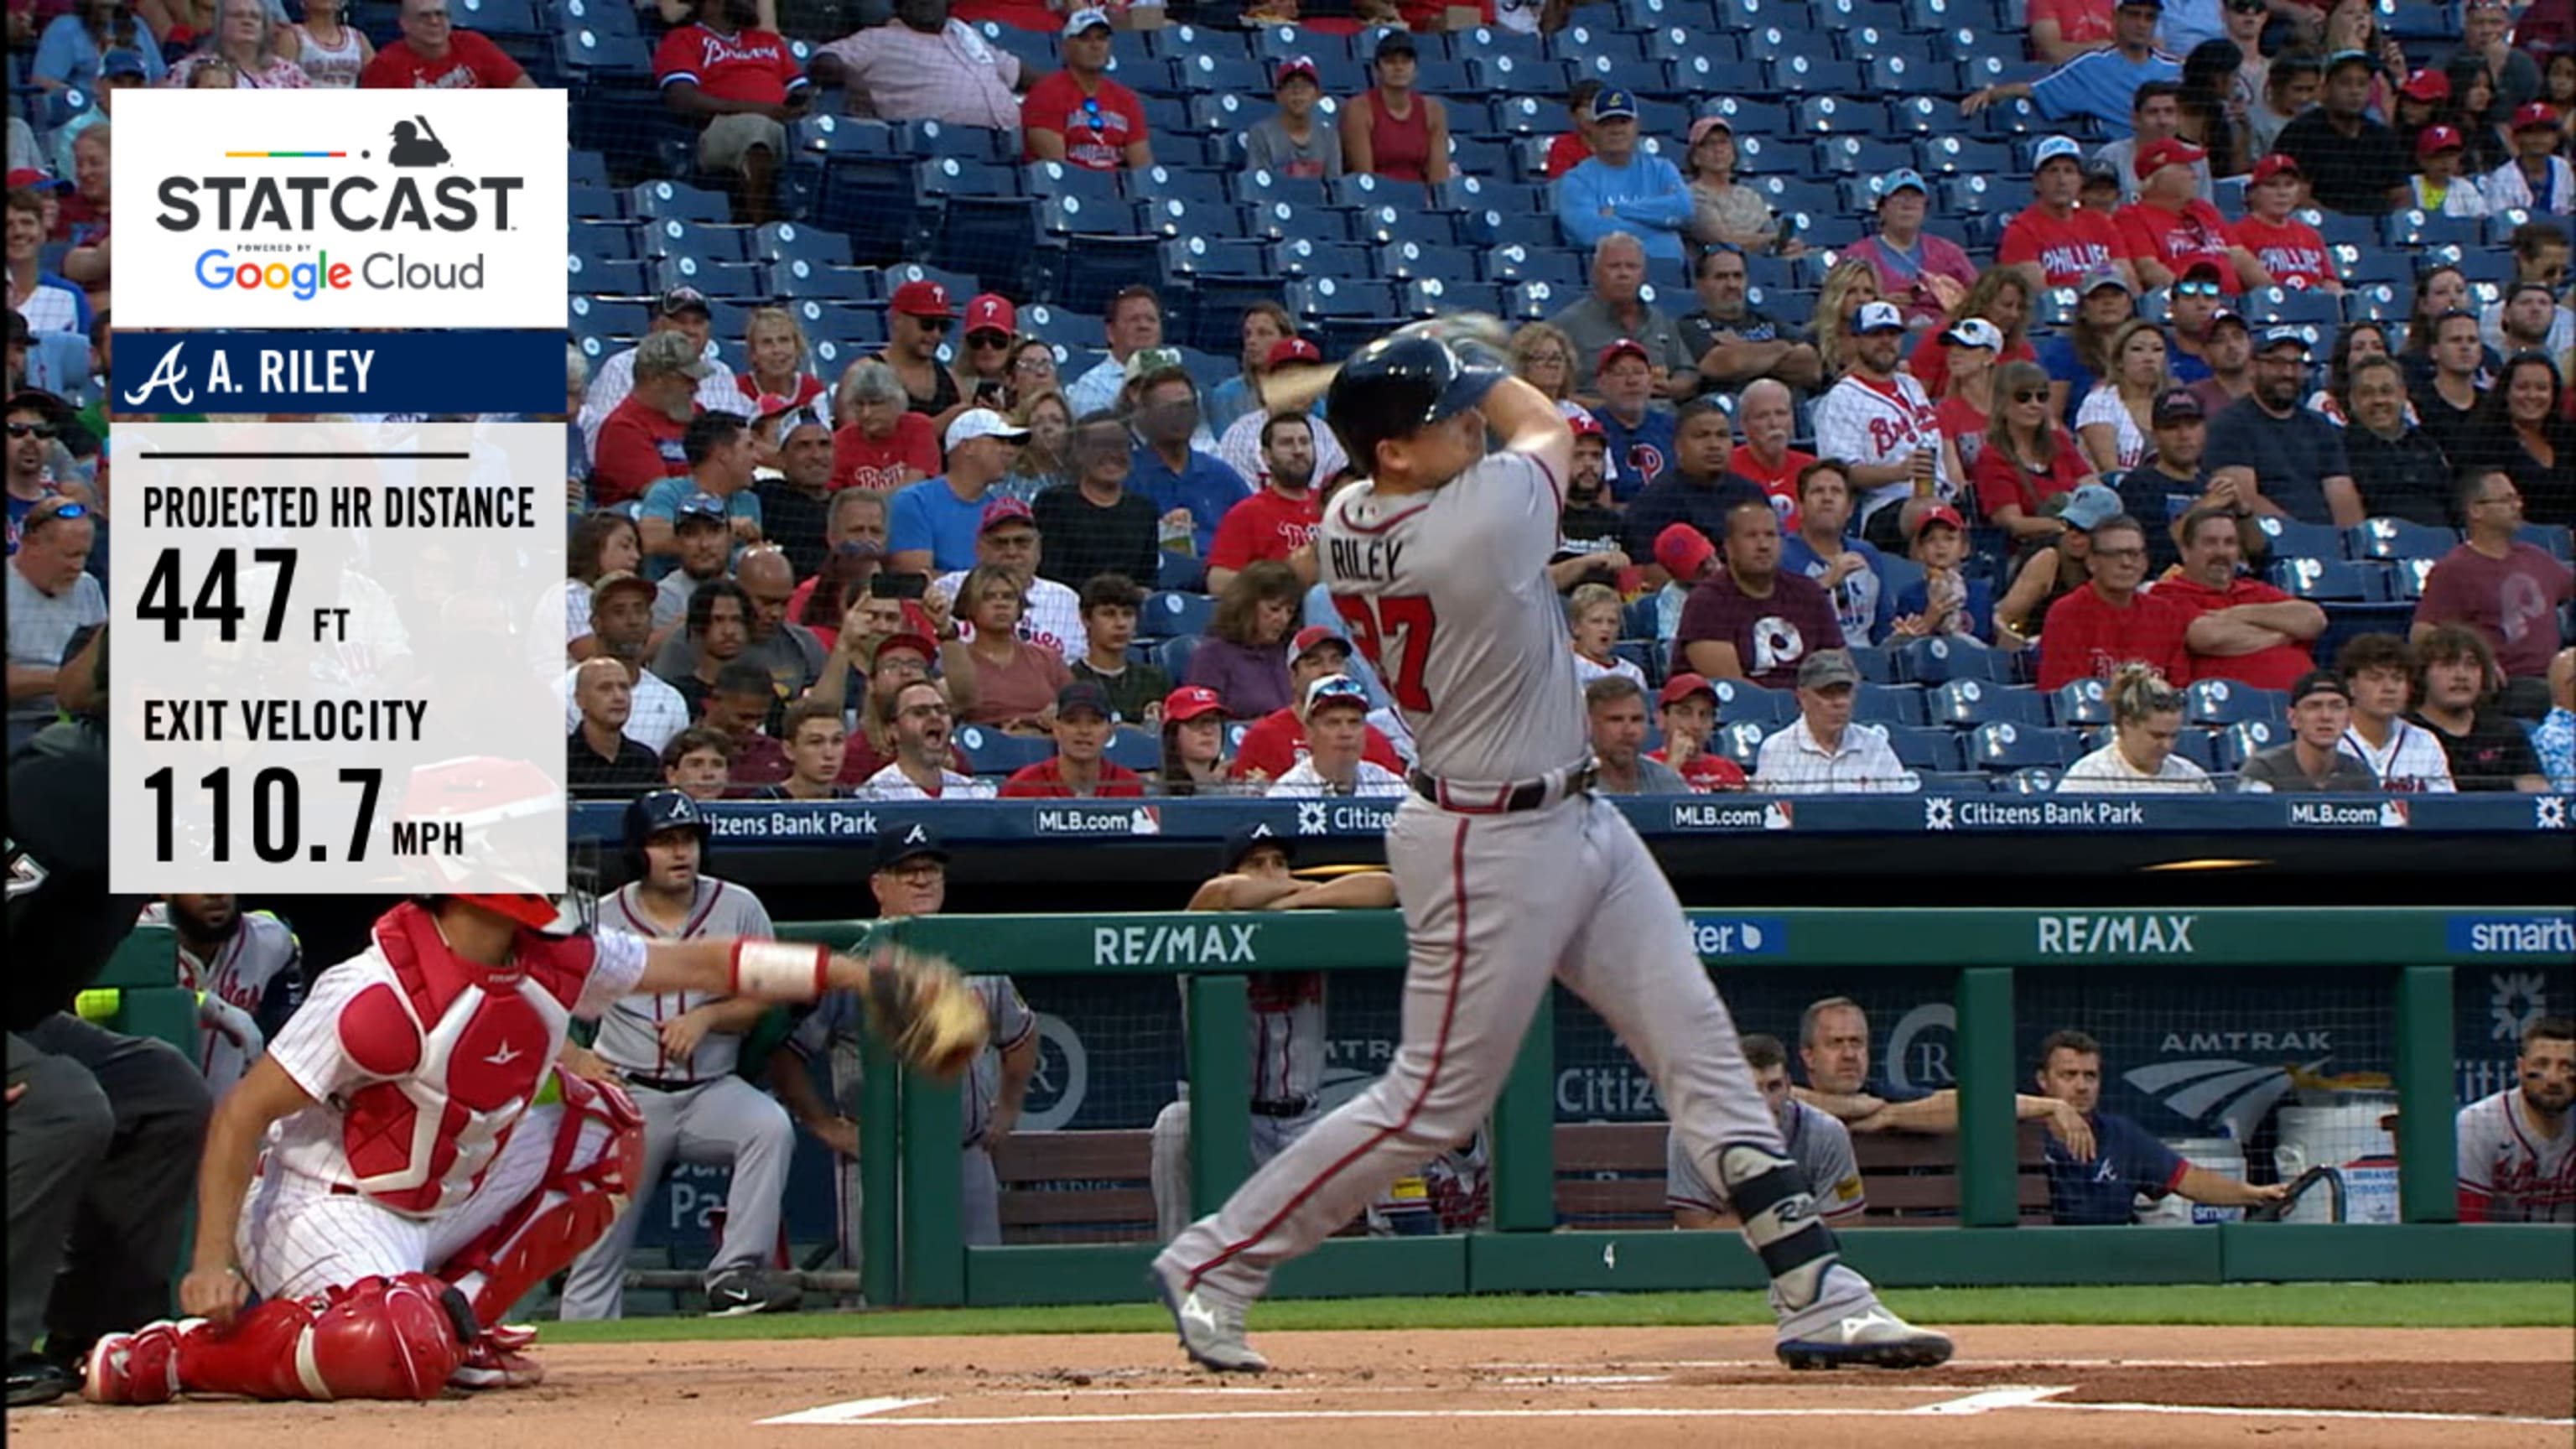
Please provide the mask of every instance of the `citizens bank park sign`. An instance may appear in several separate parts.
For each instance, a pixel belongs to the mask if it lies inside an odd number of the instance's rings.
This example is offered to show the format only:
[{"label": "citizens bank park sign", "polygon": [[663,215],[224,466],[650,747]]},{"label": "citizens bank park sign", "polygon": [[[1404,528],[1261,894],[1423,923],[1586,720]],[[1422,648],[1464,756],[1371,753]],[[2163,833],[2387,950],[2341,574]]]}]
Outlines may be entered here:
[{"label": "citizens bank park sign", "polygon": [[147,90],[127,91],[118,102],[114,211],[118,218],[117,321],[128,328],[561,328],[566,318],[567,103],[564,92],[539,90]]}]

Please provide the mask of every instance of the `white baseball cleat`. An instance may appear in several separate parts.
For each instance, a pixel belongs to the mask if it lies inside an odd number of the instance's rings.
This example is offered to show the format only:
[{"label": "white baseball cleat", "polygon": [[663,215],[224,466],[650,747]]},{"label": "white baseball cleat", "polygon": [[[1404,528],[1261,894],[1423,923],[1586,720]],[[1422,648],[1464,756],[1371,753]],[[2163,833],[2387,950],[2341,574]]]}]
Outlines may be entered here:
[{"label": "white baseball cleat", "polygon": [[1955,1350],[1949,1337],[1908,1325],[1871,1296],[1820,1315],[1811,1312],[1783,1324],[1774,1350],[1781,1361],[1793,1370],[1831,1369],[1850,1365],[1898,1369],[1934,1367],[1947,1361]]},{"label": "white baseball cleat", "polygon": [[1173,1317],[1180,1343],[1191,1360],[1213,1371],[1256,1373],[1268,1370],[1269,1362],[1245,1343],[1242,1305],[1221,1297],[1209,1288],[1188,1285],[1184,1277],[1158,1257],[1150,1271],[1159,1295]]}]

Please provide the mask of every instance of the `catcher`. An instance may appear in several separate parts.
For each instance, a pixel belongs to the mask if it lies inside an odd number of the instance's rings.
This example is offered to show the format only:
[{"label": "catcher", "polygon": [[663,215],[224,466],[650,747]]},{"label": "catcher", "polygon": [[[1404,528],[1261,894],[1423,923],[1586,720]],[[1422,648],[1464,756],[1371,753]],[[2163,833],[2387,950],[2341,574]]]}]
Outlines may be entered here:
[{"label": "catcher", "polygon": [[215,1112],[200,1168],[196,1254],[179,1290],[184,1319],[102,1337],[87,1360],[83,1394],[97,1403],[156,1403],[188,1391],[278,1399],[430,1399],[447,1386],[478,1389],[533,1385],[543,1373],[524,1353],[533,1331],[501,1325],[502,1314],[606,1231],[636,1187],[641,1119],[621,1089],[554,1069],[571,1017],[595,1018],[622,995],[689,991],[803,1002],[830,988],[856,988],[899,1055],[922,1071],[953,1073],[984,1046],[984,1015],[951,968],[880,945],[863,960],[817,947],[750,938],[649,941],[617,931],[557,933],[564,916],[542,895],[444,895],[399,905],[378,920],[369,949],[319,978],[307,1002]]}]

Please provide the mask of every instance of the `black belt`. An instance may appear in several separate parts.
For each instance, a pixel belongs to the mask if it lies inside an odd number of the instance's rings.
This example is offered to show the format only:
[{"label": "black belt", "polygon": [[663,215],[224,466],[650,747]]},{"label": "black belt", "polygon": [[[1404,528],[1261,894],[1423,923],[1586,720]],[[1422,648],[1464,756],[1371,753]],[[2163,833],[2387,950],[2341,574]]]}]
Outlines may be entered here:
[{"label": "black belt", "polygon": [[715,1079],[676,1079],[635,1076],[629,1075],[618,1079],[623,1086],[640,1087],[660,1092],[671,1093],[685,1092],[710,1083]]},{"label": "black belt", "polygon": [[1552,779],[1530,780],[1513,785],[1496,800],[1492,790],[1464,792],[1415,768],[1407,776],[1408,785],[1418,796],[1441,808],[1464,814],[1495,814],[1518,813],[1539,809],[1556,799],[1590,791],[1597,781],[1597,768],[1588,765],[1565,776],[1560,791]]},{"label": "black belt", "polygon": [[1248,1108],[1252,1115],[1277,1119],[1291,1119],[1306,1115],[1318,1105],[1318,1098],[1310,1094],[1286,1099],[1254,1099]]}]

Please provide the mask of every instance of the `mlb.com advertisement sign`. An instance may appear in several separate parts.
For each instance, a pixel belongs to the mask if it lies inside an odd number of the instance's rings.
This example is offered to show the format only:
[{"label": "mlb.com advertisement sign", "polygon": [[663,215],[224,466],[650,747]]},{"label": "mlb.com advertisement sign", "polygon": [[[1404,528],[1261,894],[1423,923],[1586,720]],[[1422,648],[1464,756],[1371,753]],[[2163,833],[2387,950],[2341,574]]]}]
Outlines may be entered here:
[{"label": "mlb.com advertisement sign", "polygon": [[155,328],[561,328],[566,318],[565,258],[568,135],[566,97],[561,91],[145,90],[120,99],[114,193],[119,226],[118,321]]}]

